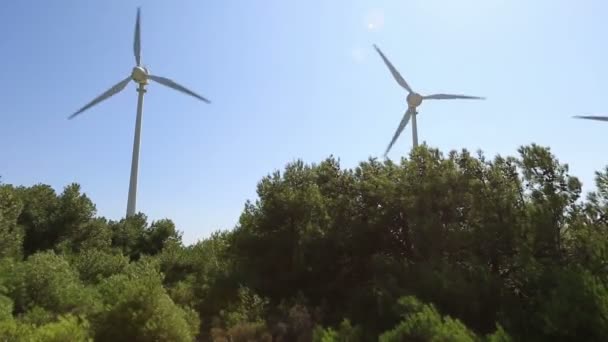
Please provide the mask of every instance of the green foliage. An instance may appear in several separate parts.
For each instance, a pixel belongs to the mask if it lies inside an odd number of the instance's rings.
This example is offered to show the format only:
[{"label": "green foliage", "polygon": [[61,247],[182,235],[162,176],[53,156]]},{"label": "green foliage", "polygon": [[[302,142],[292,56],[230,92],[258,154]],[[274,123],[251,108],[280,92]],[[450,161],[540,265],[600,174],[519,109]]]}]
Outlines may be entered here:
[{"label": "green foliage", "polygon": [[37,326],[46,324],[55,321],[56,315],[51,311],[43,308],[39,306],[34,306],[26,312],[19,315],[20,322],[27,323]]},{"label": "green foliage", "polygon": [[126,268],[129,263],[129,259],[123,255],[104,251],[97,249],[86,249],[79,253],[71,256],[71,262],[73,266],[77,271],[81,280],[85,283],[90,284],[94,284],[104,279],[116,274],[120,274]]},{"label": "green foliage", "polygon": [[405,297],[399,300],[400,305],[406,309],[403,315],[403,321],[396,327],[380,336],[379,341],[384,342],[396,342],[409,340],[416,341],[475,341],[477,336],[472,332],[458,320],[448,316],[442,317],[432,305],[427,305],[423,304],[413,297]]},{"label": "green foliage", "polygon": [[[181,303],[195,307],[202,319],[201,333],[208,333],[213,326],[213,321],[215,317],[219,316],[221,311],[228,309],[229,305],[235,303],[238,299],[238,283],[233,267],[233,263],[227,252],[231,236],[228,232],[215,232],[209,237],[185,249],[169,248],[158,256],[167,263],[161,263],[161,269],[167,275],[167,279],[175,280],[180,278],[184,295],[191,298],[187,303]],[[179,251],[170,258],[163,257],[167,251]]]},{"label": "green foliage", "polygon": [[95,310],[95,294],[89,289],[84,287],[80,281],[77,274],[71,267],[66,259],[51,252],[41,252],[31,256],[24,262],[16,265],[12,278],[7,281],[10,295],[14,302],[16,313],[24,313],[36,306],[57,313],[87,313]]},{"label": "green foliage", "polygon": [[260,297],[249,289],[245,287],[240,287],[238,290],[237,301],[227,309],[220,312],[220,316],[227,327],[232,327],[240,323],[258,323],[263,322],[266,309],[268,302],[266,299]]},{"label": "green foliage", "polygon": [[191,310],[185,310],[176,305],[167,294],[162,285],[162,277],[158,272],[154,265],[143,261],[131,265],[126,269],[125,273],[111,276],[100,283],[99,288],[104,304],[104,309],[94,321],[96,341],[148,341],[152,340],[171,341],[192,341],[198,330],[199,322],[196,313]]},{"label": "green foliage", "polygon": [[86,320],[70,315],[59,317],[57,321],[38,326],[13,320],[0,321],[0,340],[5,341],[28,341],[36,342],[40,341],[49,342],[63,342],[67,341],[80,342],[90,342],[94,341],[90,337],[89,323]]},{"label": "green foliage", "polygon": [[110,222],[109,227],[111,234],[111,245],[120,250],[134,260],[138,259],[142,255],[155,255],[161,252],[164,247],[171,245],[181,245],[181,233],[177,231],[173,222],[167,219],[156,221],[149,226],[145,214],[139,213],[117,222]]},{"label": "green foliage", "polygon": [[361,327],[353,326],[349,319],[344,319],[341,323],[338,330],[339,341],[344,342],[354,342],[362,340],[362,331]]},{"label": "green foliage", "polygon": [[54,217],[59,205],[57,196],[54,190],[49,186],[40,184],[28,188],[20,187],[15,190],[23,204],[23,208],[17,222],[25,229],[24,244],[24,252],[28,255],[32,254],[38,251],[52,248],[53,244],[57,242],[57,237],[63,229],[59,231],[55,231],[54,226]]},{"label": "green foliage", "polygon": [[18,224],[18,219],[23,209],[23,205],[16,195],[14,189],[9,186],[0,184],[0,258],[7,257],[20,258],[22,251],[23,238],[24,234],[23,230]]},{"label": "green foliage", "polygon": [[251,341],[268,342],[273,342],[272,337],[264,324],[260,322],[254,323],[248,322],[250,323],[239,323],[226,330],[219,328],[212,329],[211,338],[213,342],[247,342]]},{"label": "green foliage", "polygon": [[160,253],[167,244],[181,244],[181,233],[177,231],[173,221],[166,219],[156,221],[151,224],[146,231],[142,248],[142,250],[145,254],[154,255]]},{"label": "green foliage", "polygon": [[92,220],[96,211],[95,206],[86,195],[80,193],[80,186],[77,184],[72,184],[64,188],[63,192],[58,199],[58,206],[57,211],[54,216],[54,231],[59,232],[57,239],[61,242],[67,242],[70,248],[77,251],[83,248],[92,247],[103,248],[109,246],[109,233],[105,220]]},{"label": "green foliage", "polygon": [[111,233],[107,221],[104,219],[92,219],[85,223],[81,223],[73,227],[68,236],[65,237],[63,241],[59,243],[55,249],[58,250],[68,252],[75,252],[86,251],[91,249],[104,250],[109,250],[111,246]]},{"label": "green foliage", "polygon": [[[258,186],[259,201],[247,204],[236,229],[229,250],[235,261],[236,271],[252,289],[276,302],[301,292],[314,304],[326,305],[325,319],[334,325],[340,317],[350,317],[370,331],[380,333],[400,322],[391,305],[401,296],[413,294],[426,301],[436,303],[438,309],[482,333],[491,333],[499,321],[523,336],[537,336],[540,325],[529,326],[534,313],[541,309],[532,298],[539,299],[544,291],[555,286],[555,282],[545,279],[546,270],[568,264],[588,265],[592,261],[595,274],[605,280],[608,240],[596,222],[606,210],[608,201],[595,194],[590,204],[580,204],[580,182],[546,149],[532,145],[519,149],[520,156],[488,160],[481,154],[476,158],[466,151],[452,152],[446,157],[436,150],[421,146],[399,164],[389,161],[382,163],[372,159],[353,170],[341,170],[338,162],[332,157],[318,165],[307,166],[299,161],[288,165],[283,173],[277,172],[263,179]],[[607,184],[605,175],[598,174],[600,184]],[[530,317],[522,322],[515,317]]]},{"label": "green foliage", "polygon": [[348,319],[344,319],[337,330],[330,328],[324,328],[320,326],[315,327],[313,331],[312,342],[358,342],[363,340],[362,332],[360,327],[353,327],[351,323]]},{"label": "green foliage", "polygon": [[96,216],[95,206],[76,184],[67,185],[59,195],[48,185],[25,187],[0,184],[0,340],[42,340],[193,341],[368,341],[385,340],[531,341],[603,340],[608,333],[608,167],[596,173],[596,190],[581,198],[581,184],[548,149],[533,144],[519,148],[517,156],[488,159],[480,151],[476,156],[465,150],[446,153],[420,145],[399,162],[370,159],[346,170],[335,157],[310,166],[298,160],[262,179],[257,186],[258,199],[247,202],[236,227],[230,231],[219,231],[191,246],[184,246],[175,224],[167,218],[149,223],[144,213],[114,222]]},{"label": "green foliage", "polygon": [[144,239],[145,233],[147,226],[147,217],[140,213],[117,222],[110,222],[110,229],[112,232],[112,246],[120,249],[122,253],[133,259],[139,258],[141,251],[141,246]]},{"label": "green foliage", "polygon": [[17,188],[16,191],[24,207],[17,222],[25,228],[24,247],[27,256],[39,251],[49,250],[57,247],[78,250],[83,246],[91,245],[96,246],[107,244],[109,235],[104,233],[105,225],[96,224],[92,219],[96,211],[94,205],[86,195],[80,193],[80,187],[77,183],[65,187],[64,191],[58,196],[51,187],[44,185],[38,185],[28,188]]},{"label": "green foliage", "polygon": [[12,300],[9,298],[5,296],[0,294],[0,322],[8,319],[12,318],[13,304]]},{"label": "green foliage", "polygon": [[78,342],[93,341],[89,336],[89,324],[86,320],[82,320],[72,316],[60,317],[57,322],[50,323],[35,329],[34,340],[53,342],[73,341]]},{"label": "green foliage", "polygon": [[555,286],[540,300],[540,311],[542,315],[538,319],[538,323],[544,336],[550,337],[554,340],[572,340],[581,339],[587,341],[599,341],[608,336],[608,285],[586,270],[567,269],[556,271],[554,277]]},{"label": "green foliage", "polygon": [[338,342],[338,333],[334,330],[332,328],[328,328],[324,329],[323,327],[319,326],[317,326],[313,331],[313,336],[312,341],[315,342]]},{"label": "green foliage", "polygon": [[496,331],[493,333],[486,336],[486,341],[489,342],[512,342],[513,340],[509,334],[504,330],[502,326],[498,325]]}]

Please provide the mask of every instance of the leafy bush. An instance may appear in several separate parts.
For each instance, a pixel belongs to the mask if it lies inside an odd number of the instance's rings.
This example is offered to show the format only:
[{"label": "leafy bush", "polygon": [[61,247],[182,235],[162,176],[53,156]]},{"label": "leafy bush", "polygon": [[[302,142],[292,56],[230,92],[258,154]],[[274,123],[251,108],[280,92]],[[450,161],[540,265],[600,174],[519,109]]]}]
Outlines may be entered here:
[{"label": "leafy bush", "polygon": [[461,342],[469,341],[473,342],[477,340],[475,334],[472,332],[458,320],[447,316],[442,317],[432,305],[423,304],[414,297],[404,297],[399,300],[399,304],[404,308],[403,321],[398,326],[391,330],[382,334],[378,340],[382,342],[397,342],[409,340],[416,341],[455,341]]},{"label": "leafy bush", "polygon": [[120,274],[127,266],[129,262],[129,259],[123,255],[95,249],[87,249],[79,253],[71,256],[73,266],[77,271],[81,280],[85,283],[90,284],[95,284],[104,279],[116,274]]},{"label": "leafy bush", "polygon": [[313,332],[312,342],[358,342],[363,341],[363,337],[362,332],[360,327],[354,327],[348,319],[344,319],[337,330],[330,328],[324,328],[320,326],[314,328]]},{"label": "leafy bush", "polygon": [[89,324],[86,320],[69,315],[67,316],[60,316],[57,321],[38,326],[13,320],[0,321],[0,340],[7,341],[63,342],[67,341],[74,342],[90,342],[94,341],[90,337]]},{"label": "leafy bush", "polygon": [[31,256],[24,262],[16,265],[12,279],[8,280],[9,293],[14,302],[15,312],[23,313],[35,307],[39,307],[59,314],[67,313],[85,314],[96,310],[96,297],[94,291],[82,285],[75,270],[73,270],[66,259],[52,252],[41,252]]},{"label": "leafy bush", "polygon": [[104,304],[104,309],[94,321],[95,341],[134,341],[138,340],[185,341],[193,341],[200,323],[195,311],[182,309],[173,302],[162,286],[162,278],[154,266],[144,262],[129,265],[125,274],[114,275],[100,282],[99,288]]}]

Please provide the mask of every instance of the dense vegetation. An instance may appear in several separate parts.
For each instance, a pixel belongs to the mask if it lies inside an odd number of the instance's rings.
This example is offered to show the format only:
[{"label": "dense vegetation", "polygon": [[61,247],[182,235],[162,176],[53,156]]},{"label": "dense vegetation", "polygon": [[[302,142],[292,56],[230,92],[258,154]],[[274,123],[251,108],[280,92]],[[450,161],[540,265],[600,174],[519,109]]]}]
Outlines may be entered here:
[{"label": "dense vegetation", "polygon": [[333,157],[313,166],[297,161],[263,179],[258,185],[259,200],[246,204],[238,225],[231,231],[218,232],[192,246],[184,246],[179,232],[169,219],[148,223],[144,214],[113,222],[97,216],[94,205],[75,183],[58,194],[48,185],[25,187],[0,184],[0,341],[284,341],[570,341],[601,341],[608,335],[608,169],[597,173],[595,191],[582,200],[580,183],[547,149],[533,145],[520,148],[518,157],[488,159],[462,151],[443,156],[439,151],[422,146],[398,164],[371,159],[352,170],[343,170]]}]

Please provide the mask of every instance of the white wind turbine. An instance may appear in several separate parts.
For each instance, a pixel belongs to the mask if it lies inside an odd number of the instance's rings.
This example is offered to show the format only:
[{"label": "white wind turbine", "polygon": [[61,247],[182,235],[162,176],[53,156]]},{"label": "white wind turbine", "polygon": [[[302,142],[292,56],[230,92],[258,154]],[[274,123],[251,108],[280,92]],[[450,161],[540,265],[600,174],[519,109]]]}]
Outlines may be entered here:
[{"label": "white wind turbine", "polygon": [[141,61],[140,15],[140,10],[138,7],[135,27],[134,42],[133,48],[136,64],[129,76],[117,83],[105,92],[94,99],[69,117],[71,119],[88,109],[122,91],[132,79],[138,86],[137,90],[138,94],[137,112],[134,139],[132,160],[126,217],[135,215],[139,156],[141,128],[143,109],[143,99],[148,81],[151,80],[181,92],[187,94],[207,103],[211,102],[203,97],[167,78],[150,74],[146,68],[142,66]]},{"label": "white wind turbine", "polygon": [[408,107],[393,137],[384,154],[386,156],[404,129],[411,118],[412,122],[413,140],[413,146],[414,148],[418,146],[418,140],[416,120],[417,111],[417,107],[420,106],[423,100],[434,100],[457,99],[471,99],[484,100],[484,97],[462,95],[440,94],[428,95],[424,96],[412,90],[412,89],[387,58],[378,47],[374,43],[374,47],[382,59],[399,85],[409,92],[406,99],[407,101]]}]

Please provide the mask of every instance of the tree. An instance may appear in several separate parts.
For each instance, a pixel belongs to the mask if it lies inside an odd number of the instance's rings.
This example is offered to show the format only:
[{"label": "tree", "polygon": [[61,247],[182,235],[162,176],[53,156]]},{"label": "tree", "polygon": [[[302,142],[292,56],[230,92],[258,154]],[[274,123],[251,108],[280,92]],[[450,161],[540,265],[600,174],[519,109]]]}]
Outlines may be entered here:
[{"label": "tree", "polygon": [[83,314],[94,313],[97,309],[95,293],[82,285],[77,274],[71,267],[66,259],[51,252],[40,252],[31,256],[24,262],[13,265],[11,272],[13,277],[5,280],[9,295],[14,303],[14,311],[18,314],[24,314],[37,307],[57,314]]},{"label": "tree", "polygon": [[57,196],[55,192],[50,186],[39,184],[28,188],[20,187],[15,190],[24,206],[18,220],[18,224],[24,227],[25,232],[23,248],[26,255],[30,255],[38,251],[50,249],[57,241],[59,234],[54,228],[54,216],[59,205]]},{"label": "tree", "polygon": [[257,186],[258,199],[246,203],[237,227],[230,231],[219,231],[193,245],[185,246],[174,223],[167,218],[149,223],[144,213],[112,222],[96,215],[94,204],[74,183],[57,195],[51,187],[40,184],[29,187],[0,186],[0,340],[120,340],[307,341],[375,341],[412,340],[563,341],[581,338],[587,341],[601,341],[608,332],[608,168],[596,173],[596,190],[581,199],[581,184],[548,149],[533,144],[519,148],[517,155],[490,158],[464,150],[445,153],[422,145],[398,161],[369,159],[348,170],[333,155],[315,165],[296,161],[262,179]]},{"label": "tree", "polygon": [[442,317],[432,305],[425,305],[420,302],[414,297],[404,297],[400,299],[399,304],[404,308],[403,320],[398,326],[380,336],[379,341],[384,342],[396,342],[409,340],[418,341],[475,341],[477,336],[472,332],[458,320],[450,317]]},{"label": "tree", "polygon": [[92,220],[96,212],[94,204],[86,195],[80,193],[80,186],[76,184],[71,184],[65,187],[62,193],[58,197],[51,187],[39,184],[28,188],[22,187],[15,189],[23,205],[23,209],[19,215],[18,222],[24,229],[24,246],[25,254],[30,255],[36,252],[56,248],[68,250],[78,250],[83,246],[95,246],[100,247],[109,245],[109,236],[104,220],[96,221]]},{"label": "tree", "polygon": [[29,341],[62,342],[66,341],[81,342],[91,342],[89,324],[87,320],[75,317],[75,316],[68,315],[59,317],[57,321],[44,324],[37,326],[13,320],[0,321],[0,339],[7,341]]},{"label": "tree", "polygon": [[142,252],[150,255],[154,255],[160,253],[166,245],[171,243],[181,245],[181,233],[177,231],[174,223],[168,219],[164,219],[153,222],[146,230],[144,239],[141,248]]},{"label": "tree", "polygon": [[77,271],[81,280],[86,284],[97,284],[102,280],[114,275],[123,273],[123,272],[129,263],[129,259],[122,254],[91,248],[90,249],[86,249],[79,253],[70,255],[71,263],[76,271]]},{"label": "tree", "polygon": [[198,315],[193,310],[180,308],[170,298],[162,286],[162,277],[153,265],[145,260],[129,265],[124,274],[113,275],[105,279],[100,283],[99,288],[105,307],[94,322],[96,341],[149,341],[153,340],[174,341],[192,341],[197,334],[199,325]]},{"label": "tree", "polygon": [[0,184],[0,258],[7,257],[20,258],[22,253],[23,236],[24,234],[23,230],[18,224],[18,220],[23,208],[22,204],[15,194],[13,187]]},{"label": "tree", "polygon": [[142,252],[141,247],[145,238],[145,232],[148,224],[147,222],[147,218],[144,214],[138,213],[138,214],[128,217],[117,222],[111,222],[109,223],[112,234],[112,246],[119,249],[124,254],[135,260],[138,259]]}]

